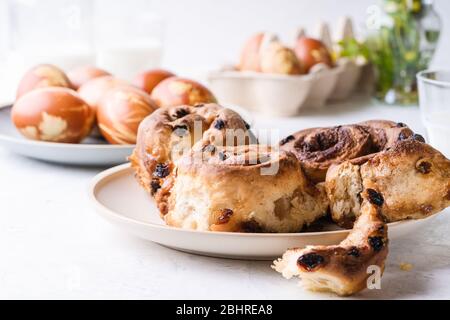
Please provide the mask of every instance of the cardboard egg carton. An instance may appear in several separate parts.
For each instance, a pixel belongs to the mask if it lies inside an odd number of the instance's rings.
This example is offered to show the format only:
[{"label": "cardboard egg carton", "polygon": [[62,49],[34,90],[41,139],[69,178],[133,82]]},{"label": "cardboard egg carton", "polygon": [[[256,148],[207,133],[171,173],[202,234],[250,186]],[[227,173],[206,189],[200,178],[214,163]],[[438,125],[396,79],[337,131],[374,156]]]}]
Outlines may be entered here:
[{"label": "cardboard egg carton", "polygon": [[[328,101],[343,100],[348,98],[355,90],[367,62],[345,58],[336,59],[334,68],[323,68],[319,65],[314,66],[308,74],[296,75],[275,74],[247,71],[239,71],[233,68],[227,68],[209,73],[208,77],[209,85],[220,102],[224,104],[240,105],[252,111],[274,116],[293,116],[298,114],[301,109],[308,108],[320,108],[326,105]],[[319,23],[312,37],[319,39],[328,47],[329,51],[335,50],[334,43],[345,38],[354,37],[353,25],[350,18],[342,18],[336,31],[336,41],[332,40],[330,29],[327,23]],[[295,38],[307,34],[305,29],[301,28],[296,31]]]}]

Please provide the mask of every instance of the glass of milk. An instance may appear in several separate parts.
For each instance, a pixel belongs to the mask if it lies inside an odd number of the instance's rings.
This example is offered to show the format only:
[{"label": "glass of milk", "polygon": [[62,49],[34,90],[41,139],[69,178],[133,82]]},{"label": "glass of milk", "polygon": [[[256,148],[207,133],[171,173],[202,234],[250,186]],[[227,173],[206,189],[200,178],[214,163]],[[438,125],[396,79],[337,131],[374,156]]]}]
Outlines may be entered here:
[{"label": "glass of milk", "polygon": [[436,71],[426,70],[421,72],[417,75],[419,90],[419,103],[421,112],[422,120],[426,128],[429,143],[449,158],[450,158],[450,71]]},{"label": "glass of milk", "polygon": [[79,66],[95,64],[95,56],[92,49],[93,41],[93,0],[9,0],[6,2],[8,27],[7,38],[7,52],[3,61],[2,70],[0,74],[0,94],[3,99],[13,101],[18,83],[25,72],[35,65],[44,63],[53,64],[66,71]]},{"label": "glass of milk", "polygon": [[146,70],[159,67],[161,63],[162,53],[163,23],[162,19],[153,13],[151,9],[152,1],[134,0],[121,1],[97,0],[95,10],[95,49],[97,61],[97,65],[101,68],[108,71],[118,77],[126,80],[130,80],[139,73]]}]

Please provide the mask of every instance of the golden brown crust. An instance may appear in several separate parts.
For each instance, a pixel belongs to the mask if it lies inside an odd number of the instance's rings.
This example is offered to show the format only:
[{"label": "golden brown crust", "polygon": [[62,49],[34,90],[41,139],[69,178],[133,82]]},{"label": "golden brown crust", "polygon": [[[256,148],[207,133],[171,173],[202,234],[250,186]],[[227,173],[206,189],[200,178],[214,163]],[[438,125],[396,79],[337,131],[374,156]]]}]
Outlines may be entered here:
[{"label": "golden brown crust", "polygon": [[[204,144],[223,145],[224,143],[233,145],[249,143],[254,140],[248,125],[238,114],[231,110],[223,108],[216,104],[202,104],[193,106],[162,107],[143,120],[139,127],[136,148],[130,157],[131,163],[136,172],[137,179],[144,188],[154,196],[162,215],[167,214],[167,201],[173,182],[173,176],[174,162],[184,154],[190,151],[194,144],[199,141],[199,148]],[[233,134],[240,130],[243,140],[235,139]]]},{"label": "golden brown crust", "polygon": [[450,205],[450,201],[447,196],[450,189],[450,161],[439,152],[428,145],[416,140],[412,136],[408,139],[397,141],[389,149],[375,155],[365,163],[361,165],[354,165],[347,161],[329,170],[326,181],[326,186],[330,201],[330,210],[334,221],[344,227],[351,227],[358,214],[359,205],[354,196],[354,191],[370,188],[382,193],[385,199],[382,210],[383,216],[387,221],[392,222],[411,218],[416,219],[425,218],[441,210]]},{"label": "golden brown crust", "polygon": [[294,153],[301,162],[307,176],[315,182],[319,182],[324,181],[327,171],[330,166],[350,160],[354,163],[363,163],[379,152],[390,148],[396,141],[408,138],[414,134],[406,125],[384,120],[371,120],[359,124],[307,129],[300,131],[281,140],[280,145],[281,149]]},{"label": "golden brown crust", "polygon": [[221,147],[194,149],[177,162],[176,176],[169,202],[169,210],[165,218],[166,224],[178,227],[199,230],[243,232],[297,232],[326,213],[327,207],[326,196],[323,187],[310,185],[305,177],[295,156],[286,152],[279,152],[265,145],[242,145],[235,147]]},{"label": "golden brown crust", "polygon": [[357,124],[366,127],[370,134],[374,147],[373,151],[378,152],[385,150],[391,147],[398,141],[407,139],[415,134],[406,124],[400,122],[396,122],[385,120],[371,120],[365,121]]},{"label": "golden brown crust", "polygon": [[425,143],[412,139],[407,139],[396,143],[390,150],[381,153],[371,159],[365,164],[361,166],[361,175],[364,187],[376,189],[384,195],[383,215],[387,221],[392,222],[411,218],[416,219],[424,218],[442,210],[450,204],[446,196],[450,188],[450,161],[444,157],[441,153]]},{"label": "golden brown crust", "polygon": [[[369,274],[368,266],[376,266],[382,273],[388,250],[387,228],[385,222],[424,218],[450,206],[450,161],[439,152],[426,144],[421,136],[413,133],[406,125],[385,121],[370,121],[358,124],[368,132],[373,152],[356,158],[336,157],[331,159],[325,182],[332,218],[337,224],[348,228],[353,227],[347,238],[336,246],[314,246],[303,249],[292,249],[287,251],[282,258],[274,262],[274,268],[288,278],[297,274],[308,289],[319,291],[331,291],[341,295],[350,295],[366,288]],[[291,137],[292,145],[296,137]]]},{"label": "golden brown crust", "polygon": [[342,296],[350,295],[360,291],[367,287],[367,280],[370,275],[369,267],[374,266],[378,267],[380,272],[383,272],[385,262],[388,252],[387,226],[384,222],[380,213],[380,207],[370,202],[366,196],[366,200],[362,207],[361,214],[348,236],[339,245],[331,246],[310,246],[303,249],[292,249],[287,251],[282,258],[274,262],[274,269],[281,273],[288,278],[296,275],[300,277],[305,287],[314,291],[330,291]]},{"label": "golden brown crust", "polygon": [[[374,149],[367,128],[357,125],[347,125],[325,128],[313,128],[300,131],[280,142],[281,149],[289,151],[295,154],[302,164],[305,171],[309,178],[316,182],[324,181],[327,169],[333,164],[360,157],[370,153]],[[286,139],[289,139],[285,144]]]},{"label": "golden brown crust", "polygon": [[417,219],[424,218],[450,206],[449,192],[450,188],[450,161],[439,152],[423,142],[421,137],[413,134],[406,138],[397,139],[383,151],[374,155],[363,164],[353,164],[351,160],[333,167],[328,171],[326,185],[333,220],[343,226],[350,226],[357,217],[352,230],[346,239],[336,246],[317,246],[288,250],[281,259],[274,262],[274,268],[286,277],[299,276],[308,289],[320,291],[332,291],[340,295],[348,295],[353,294],[365,288],[368,275],[368,266],[376,265],[382,272],[387,254],[387,226],[383,223],[413,218]]}]

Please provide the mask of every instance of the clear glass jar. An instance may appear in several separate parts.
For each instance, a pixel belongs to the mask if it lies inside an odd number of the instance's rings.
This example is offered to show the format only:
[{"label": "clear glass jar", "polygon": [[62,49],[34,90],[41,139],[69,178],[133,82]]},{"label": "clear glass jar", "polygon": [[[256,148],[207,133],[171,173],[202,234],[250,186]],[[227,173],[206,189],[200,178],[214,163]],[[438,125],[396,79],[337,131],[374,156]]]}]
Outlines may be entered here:
[{"label": "clear glass jar", "polygon": [[419,91],[419,102],[422,119],[422,121],[426,128],[427,136],[429,143],[450,158],[450,104],[447,102],[450,101],[450,71],[436,70],[427,70],[421,72],[417,75]]},{"label": "clear glass jar", "polygon": [[366,40],[366,44],[369,50],[370,59],[374,66],[377,78],[375,97],[388,104],[395,104],[408,105],[417,103],[417,88],[416,73],[427,68],[435,52],[441,29],[441,21],[438,15],[434,10],[432,0],[383,0],[382,2],[379,26]]}]

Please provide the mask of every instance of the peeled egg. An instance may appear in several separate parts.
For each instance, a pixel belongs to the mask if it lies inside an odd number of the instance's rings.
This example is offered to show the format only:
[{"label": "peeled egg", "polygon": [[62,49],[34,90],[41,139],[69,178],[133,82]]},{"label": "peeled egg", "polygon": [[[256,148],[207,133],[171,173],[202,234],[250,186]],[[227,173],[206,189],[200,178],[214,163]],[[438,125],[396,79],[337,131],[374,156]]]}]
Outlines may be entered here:
[{"label": "peeled egg", "polygon": [[164,80],[153,89],[151,96],[158,106],[162,107],[184,105],[182,104],[193,105],[200,103],[215,103],[217,101],[211,91],[201,84],[195,81],[183,78],[175,77],[171,77]]},{"label": "peeled egg", "polygon": [[330,67],[334,66],[333,65],[332,59],[328,50],[324,44],[320,41],[316,39],[305,37],[301,37],[297,39],[297,41],[294,50],[297,57],[304,67],[307,72],[315,65],[319,63],[323,63]]},{"label": "peeled egg", "polygon": [[23,95],[33,90],[38,88],[49,87],[61,87],[72,88],[72,85],[69,79],[65,73],[57,67],[52,65],[46,64],[42,64],[34,67],[27,72],[25,74],[20,81],[18,87],[16,94],[16,99],[20,98]]},{"label": "peeled egg", "polygon": [[57,87],[49,87],[36,89],[20,97],[13,105],[11,116],[14,124],[21,134],[30,139],[54,142],[77,143],[87,136],[93,127],[94,119],[94,112],[82,98],[72,89]]},{"label": "peeled egg", "polygon": [[118,87],[111,89],[104,94],[98,105],[97,114],[98,125],[101,133],[107,141],[113,144],[136,144],[137,133],[140,122],[158,108],[148,94],[140,89],[129,86],[127,87]]},{"label": "peeled egg", "polygon": [[139,74],[133,79],[132,84],[138,88],[150,94],[155,87],[162,81],[170,77],[174,76],[176,75],[166,70],[158,69],[153,69],[155,70],[150,70],[143,72]]},{"label": "peeled egg", "polygon": [[108,76],[111,74],[110,73],[102,69],[92,66],[83,66],[72,70],[67,73],[68,77],[73,86],[73,88],[77,90],[80,87],[87,82],[95,78],[101,77],[104,76]]}]

